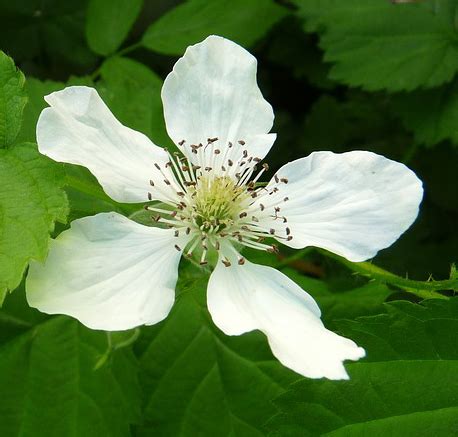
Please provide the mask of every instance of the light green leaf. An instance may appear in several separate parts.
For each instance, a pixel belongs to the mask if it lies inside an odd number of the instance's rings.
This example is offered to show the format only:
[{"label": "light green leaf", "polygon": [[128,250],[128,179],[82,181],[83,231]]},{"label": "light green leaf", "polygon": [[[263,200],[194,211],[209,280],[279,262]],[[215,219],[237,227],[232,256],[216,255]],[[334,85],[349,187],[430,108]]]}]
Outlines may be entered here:
[{"label": "light green leaf", "polygon": [[55,220],[65,222],[68,211],[67,199],[60,187],[64,184],[64,176],[61,165],[53,162],[44,156],[40,155],[33,144],[21,144],[10,150],[0,150],[0,303],[8,290],[12,290],[18,286],[29,260],[34,259],[42,261],[46,258],[49,236],[49,232],[53,230]]},{"label": "light green leaf", "polygon": [[95,53],[106,56],[116,51],[127,36],[142,7],[143,0],[89,0],[86,23],[86,36],[89,46]]},{"label": "light green leaf", "polygon": [[252,0],[248,2],[244,0],[189,0],[167,13],[151,25],[143,36],[142,43],[147,48],[161,53],[173,55],[182,55],[187,46],[199,42],[209,35],[214,34],[226,37],[244,46],[250,46],[264,36],[272,26],[286,15],[287,10],[270,0]]},{"label": "light green leaf", "polygon": [[24,88],[25,79],[23,74],[15,66],[13,60],[0,51],[0,147],[6,147],[12,144],[15,140],[21,127],[22,117],[22,113],[27,101],[27,97]]},{"label": "light green leaf", "polygon": [[306,19],[305,29],[314,31],[318,30],[322,32],[320,43],[325,52],[325,61],[334,63],[330,73],[330,78],[352,86],[360,86],[368,90],[376,90],[385,89],[390,91],[411,90],[420,87],[434,87],[451,80],[458,69],[458,35],[454,26],[454,20],[457,4],[450,1],[400,4],[393,4],[388,1],[366,0],[295,0],[299,8],[299,15]]},{"label": "light green leaf", "polygon": [[309,380],[305,379],[291,385],[289,391],[275,401],[281,412],[267,424],[275,436],[291,435],[312,436],[318,435],[341,436],[363,436],[367,435],[382,436],[443,436],[454,435],[458,429],[458,348],[455,335],[458,330],[458,298],[447,301],[429,301],[422,306],[400,301],[387,305],[387,314],[362,318],[354,322],[341,322],[341,331],[367,350],[367,358],[362,361],[345,365],[350,375],[350,381]]},{"label": "light green leaf", "polygon": [[97,83],[97,87],[102,97],[116,117],[124,124],[147,135],[160,146],[170,144],[165,128],[160,92],[162,87],[162,81],[152,70],[140,63],[127,58],[115,57],[105,60],[100,69],[101,81]]},{"label": "light green leaf", "polygon": [[[56,317],[34,326],[27,321],[23,321],[23,332],[0,346],[0,434],[4,436],[27,436],[42,437],[82,436],[115,437],[130,436],[129,425],[139,418],[139,390],[136,372],[136,362],[131,353],[125,349],[116,351],[104,365],[96,370],[95,365],[106,349],[107,341],[105,332],[87,330],[76,321],[61,317]],[[7,327],[4,320],[0,318],[2,330]],[[15,322],[20,323],[21,319],[15,318]]]},{"label": "light green leaf", "polygon": [[401,94],[394,99],[393,105],[393,109],[401,118],[405,127],[409,130],[413,132],[416,142],[429,146],[433,146],[445,140],[449,140],[456,145],[458,145],[458,81],[454,80],[451,84],[431,90],[418,91],[408,94]]},{"label": "light green leaf", "polygon": [[176,436],[231,436],[237,435],[264,436],[262,425],[275,411],[270,400],[282,392],[286,384],[300,378],[273,359],[264,337],[259,332],[236,337],[228,337],[216,330],[209,319],[204,300],[205,281],[199,281],[184,289],[167,320],[156,327],[149,328],[145,333],[149,339],[141,359],[142,377],[141,383],[148,395],[144,421],[139,430],[139,436]]}]

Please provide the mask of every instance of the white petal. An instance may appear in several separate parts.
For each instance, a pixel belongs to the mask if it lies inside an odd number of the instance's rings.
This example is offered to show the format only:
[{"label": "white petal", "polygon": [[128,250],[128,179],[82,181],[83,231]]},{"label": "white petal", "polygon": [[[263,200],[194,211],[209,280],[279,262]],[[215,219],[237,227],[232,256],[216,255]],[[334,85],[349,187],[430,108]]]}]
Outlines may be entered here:
[{"label": "white petal", "polygon": [[190,158],[189,145],[201,143],[205,144],[208,138],[219,138],[218,147],[223,149],[229,141],[235,144],[239,140],[244,140],[250,156],[262,158],[267,154],[275,138],[267,134],[271,129],[274,117],[272,108],[268,102],[264,100],[256,81],[257,62],[255,57],[234,42],[218,36],[210,36],[202,42],[188,47],[183,57],[177,61],[172,71],[165,80],[162,92],[166,124],[169,135],[177,144],[182,140],[186,140],[184,151]]},{"label": "white petal", "polygon": [[185,242],[173,236],[173,231],[143,226],[115,213],[104,213],[73,221],[70,229],[62,233],[52,242],[49,254],[45,264],[33,262],[30,267],[26,285],[28,303],[43,312],[50,314],[66,314],[74,317],[87,326],[93,329],[113,330],[125,330],[144,324],[149,325],[159,322],[167,316],[174,302],[174,289],[177,281],[178,267],[181,254],[174,246],[176,244],[184,246]]},{"label": "white petal", "polygon": [[357,360],[365,355],[364,350],[348,339],[341,337],[325,328],[320,319],[320,311],[313,298],[287,277],[273,268],[254,264],[247,262],[241,266],[234,262],[231,267],[225,267],[220,262],[212,274],[208,286],[208,307],[214,323],[228,335],[237,335],[257,328],[266,334],[273,353],[284,365],[305,376],[313,378],[347,379],[348,376],[342,363],[346,360]]},{"label": "white petal", "polygon": [[[83,86],[73,86],[46,96],[45,99],[50,106],[42,111],[37,124],[37,141],[40,152],[57,161],[81,165],[87,167],[96,177],[108,195],[118,202],[144,202],[148,200],[148,192],[152,192],[154,199],[165,200],[168,196],[162,193],[171,191],[163,183],[164,177],[158,172],[153,163],[165,164],[168,160],[166,152],[152,143],[145,135],[124,126],[116,119],[102,100],[95,89]],[[159,184],[152,188],[149,183],[150,178]]]},{"label": "white petal", "polygon": [[[265,206],[263,225],[274,229],[278,237],[286,237],[285,228],[289,227],[292,240],[288,241],[279,238],[279,241],[293,248],[312,246],[320,247],[345,257],[352,261],[363,261],[373,257],[378,251],[391,245],[416,219],[423,194],[422,183],[412,171],[402,164],[370,152],[355,151],[341,154],[335,154],[331,152],[316,152],[307,157],[288,163],[277,172],[277,178],[287,178],[288,183],[276,182],[273,178],[267,187],[267,191],[276,185],[278,192],[257,201],[253,208],[259,208],[260,202]],[[279,215],[287,218],[287,224],[272,219],[274,205],[280,207]]]}]

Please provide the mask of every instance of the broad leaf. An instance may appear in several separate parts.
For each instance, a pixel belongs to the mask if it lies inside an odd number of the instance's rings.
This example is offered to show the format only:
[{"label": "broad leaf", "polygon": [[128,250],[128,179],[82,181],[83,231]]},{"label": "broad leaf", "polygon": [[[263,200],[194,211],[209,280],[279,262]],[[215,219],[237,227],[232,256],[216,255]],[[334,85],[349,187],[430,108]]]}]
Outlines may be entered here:
[{"label": "broad leaf", "polygon": [[5,147],[12,144],[15,140],[21,127],[22,113],[27,100],[26,94],[24,90],[24,84],[25,80],[23,75],[15,66],[13,60],[0,51],[0,148]]},{"label": "broad leaf", "polygon": [[429,301],[422,306],[400,301],[387,305],[387,314],[359,319],[354,322],[342,322],[341,331],[366,349],[368,358],[360,362],[347,364],[350,381],[309,380],[305,379],[290,386],[290,390],[275,401],[281,412],[268,423],[273,435],[296,435],[313,436],[317,435],[354,436],[372,435],[383,436],[406,436],[454,435],[458,429],[458,383],[456,376],[458,369],[458,349],[456,339],[458,328],[458,298],[450,301]]},{"label": "broad leaf", "polygon": [[410,90],[420,87],[433,87],[451,80],[458,69],[458,35],[454,26],[454,20],[457,4],[449,1],[437,2],[429,1],[424,4],[409,3],[405,4],[393,4],[389,1],[367,0],[295,0],[299,8],[299,13],[305,20],[306,30],[322,30],[321,45],[325,52],[325,61],[334,63],[329,74],[331,78],[352,86],[360,86],[368,90],[386,89],[390,91]]},{"label": "broad leaf", "polygon": [[217,331],[210,321],[201,293],[205,286],[204,281],[199,281],[183,291],[166,321],[155,327],[149,328],[146,334],[150,340],[141,358],[143,373],[142,385],[148,394],[144,422],[140,428],[139,435],[174,436],[225,436],[242,435],[259,436],[264,435],[262,425],[275,410],[270,400],[282,392],[287,383],[300,378],[279,364],[272,356],[264,338],[260,333],[247,334],[240,337],[227,337]]},{"label": "broad leaf", "polygon": [[49,233],[53,230],[55,220],[65,222],[68,211],[67,199],[61,188],[64,182],[64,176],[61,165],[53,162],[44,156],[40,155],[33,144],[21,144],[10,150],[0,150],[0,303],[4,298],[6,291],[16,288],[20,282],[24,271],[30,259],[43,261],[46,257],[49,237]]},{"label": "broad leaf", "polygon": [[121,122],[129,127],[144,133],[159,145],[164,146],[170,142],[166,134],[160,93],[162,86],[162,81],[152,70],[140,63],[127,58],[115,57],[105,61],[100,70],[101,80],[96,86],[110,109]]},{"label": "broad leaf", "polygon": [[420,91],[416,91],[410,94],[402,94],[396,97],[394,101],[393,108],[400,116],[406,128],[413,132],[416,142],[429,146],[433,146],[445,140],[450,140],[456,145],[458,145],[458,81],[454,80],[451,84],[431,90]]},{"label": "broad leaf", "polygon": [[249,46],[253,44],[265,35],[273,25],[286,15],[287,10],[270,0],[252,0],[248,2],[244,0],[189,0],[167,13],[151,25],[143,36],[142,43],[147,48],[161,53],[175,55],[182,55],[187,46],[199,42],[209,35],[214,34],[226,37],[244,46]]},{"label": "broad leaf", "polygon": [[107,349],[107,338],[104,332],[87,330],[77,322],[63,317],[56,317],[35,325],[26,320],[0,312],[0,323],[3,331],[15,326],[18,333],[0,346],[0,434],[6,436],[20,435],[41,437],[80,436],[118,437],[130,435],[129,425],[139,418],[139,391],[135,358],[126,350],[116,351],[104,365],[95,369],[97,363]]},{"label": "broad leaf", "polygon": [[142,7],[143,0],[89,0],[86,23],[86,37],[90,48],[96,53],[106,56],[117,50],[126,37],[131,27],[135,21]]}]

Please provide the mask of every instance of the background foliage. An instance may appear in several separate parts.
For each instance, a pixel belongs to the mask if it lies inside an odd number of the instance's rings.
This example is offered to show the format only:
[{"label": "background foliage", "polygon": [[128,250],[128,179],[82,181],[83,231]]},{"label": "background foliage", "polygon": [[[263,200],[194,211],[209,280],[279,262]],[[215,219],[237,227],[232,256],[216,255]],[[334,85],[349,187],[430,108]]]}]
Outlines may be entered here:
[{"label": "background foliage", "polygon": [[[328,435],[339,436],[449,436],[458,434],[458,299],[452,296],[458,288],[458,275],[452,265],[458,256],[458,3],[454,0],[435,0],[394,4],[386,0],[190,0],[183,2],[176,0],[0,0],[0,295],[4,307],[0,311],[0,435],[5,436],[290,436]],[[318,299],[327,326],[355,340],[368,351],[366,359],[347,365],[351,381],[307,380],[285,369],[273,358],[262,334],[255,332],[239,337],[226,337],[212,325],[205,303],[205,286],[209,274],[183,262],[176,304],[170,316],[158,325],[122,333],[91,331],[67,317],[48,317],[26,306],[22,281],[29,259],[45,260],[49,238],[58,234],[75,218],[111,210],[130,215],[142,206],[122,205],[110,200],[87,170],[76,166],[57,164],[36,152],[35,123],[45,103],[42,96],[71,84],[94,85],[117,117],[125,124],[148,135],[156,144],[171,146],[164,127],[160,97],[161,82],[186,47],[214,33],[231,38],[253,52],[259,61],[258,78],[262,91],[275,110],[278,140],[268,160],[272,168],[316,150],[371,150],[410,165],[425,183],[425,196],[417,223],[391,248],[384,250],[371,262],[354,264],[322,251],[307,249],[295,254],[283,248],[279,256],[252,253],[256,261],[278,267]]]}]

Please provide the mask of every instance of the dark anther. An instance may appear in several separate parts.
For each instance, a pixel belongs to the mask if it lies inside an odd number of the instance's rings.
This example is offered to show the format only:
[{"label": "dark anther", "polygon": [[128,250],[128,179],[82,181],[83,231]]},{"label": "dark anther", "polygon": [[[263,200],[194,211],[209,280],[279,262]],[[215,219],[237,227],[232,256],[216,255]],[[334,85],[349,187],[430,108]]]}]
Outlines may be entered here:
[{"label": "dark anther", "polygon": [[170,181],[169,181],[166,179],[164,179],[164,183],[167,185],[171,185]]},{"label": "dark anther", "polygon": [[183,146],[183,145],[185,142],[185,140],[184,139],[180,141],[179,140],[178,145]]},{"label": "dark anther", "polygon": [[222,260],[222,263],[226,266],[224,267],[229,267],[231,266],[231,262],[227,260]]},{"label": "dark anther", "polygon": [[160,170],[160,166],[156,163],[154,163],[154,166],[159,170]]},{"label": "dark anther", "polygon": [[243,157],[246,158],[248,157],[248,152],[249,151],[245,150],[243,152]]},{"label": "dark anther", "polygon": [[230,158],[228,161],[228,165],[231,166],[233,166],[233,162]]},{"label": "dark anther", "polygon": [[239,218],[243,218],[247,216],[247,213],[245,212],[243,212],[239,214]]},{"label": "dark anther", "polygon": [[280,181],[286,184],[288,183],[288,179],[286,178],[281,178]]},{"label": "dark anther", "polygon": [[290,235],[291,232],[289,227],[286,227],[286,235]]},{"label": "dark anther", "polygon": [[241,140],[240,140],[237,142],[241,145],[245,145],[245,141]]},{"label": "dark anther", "polygon": [[215,138],[208,138],[207,141],[210,145],[212,143],[218,141],[218,137],[213,137]]},{"label": "dark anther", "polygon": [[151,202],[152,198],[152,195],[149,191],[148,193],[148,198]]},{"label": "dark anther", "polygon": [[216,155],[220,154],[220,150],[219,149],[215,149],[214,152]]},{"label": "dark anther", "polygon": [[181,197],[184,197],[185,195],[185,193],[181,192],[177,192],[177,195]]},{"label": "dark anther", "polygon": [[260,210],[263,211],[264,211],[265,208],[263,204],[260,204]]},{"label": "dark anther", "polygon": [[274,176],[274,179],[277,184],[278,182],[279,184],[279,179],[276,173]]},{"label": "dark anther", "polygon": [[285,200],[285,202],[289,200],[288,196],[287,198],[286,196],[283,200],[284,202]]},{"label": "dark anther", "polygon": [[256,157],[252,159],[254,160],[253,161],[258,163],[262,160],[260,158]]},{"label": "dark anther", "polygon": [[274,210],[276,213],[279,212],[280,212],[280,207],[275,207]]},{"label": "dark anther", "polygon": [[287,241],[291,241],[293,238],[290,234],[287,238]]},{"label": "dark anther", "polygon": [[151,186],[154,186],[154,184],[153,180],[150,180],[149,182]]},{"label": "dark anther", "polygon": [[180,236],[179,235],[179,230],[175,230],[174,235],[176,237]]},{"label": "dark anther", "polygon": [[244,265],[245,263],[245,258],[241,257],[243,258],[239,258],[238,263],[240,265]]},{"label": "dark anther", "polygon": [[276,234],[275,233],[275,231],[272,227],[270,230],[269,228],[269,233],[272,235]]},{"label": "dark anther", "polygon": [[205,171],[209,171],[208,172],[212,170],[212,167],[205,167]]}]

